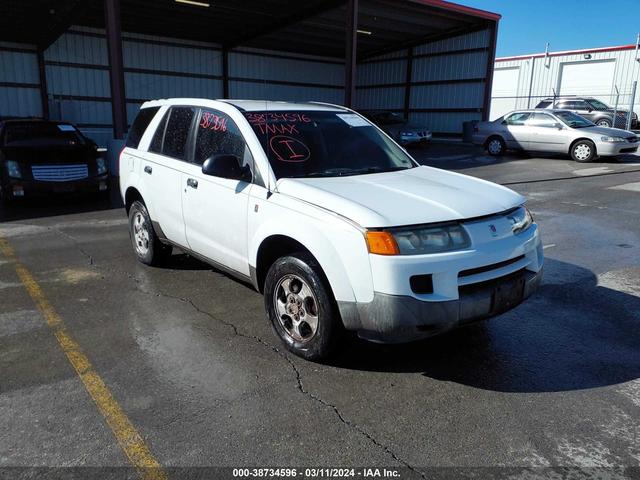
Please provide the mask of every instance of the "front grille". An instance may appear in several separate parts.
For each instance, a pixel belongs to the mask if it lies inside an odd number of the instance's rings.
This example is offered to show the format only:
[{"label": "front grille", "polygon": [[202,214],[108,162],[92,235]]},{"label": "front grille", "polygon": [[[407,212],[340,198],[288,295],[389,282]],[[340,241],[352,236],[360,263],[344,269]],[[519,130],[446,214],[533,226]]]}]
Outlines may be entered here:
[{"label": "front grille", "polygon": [[498,269],[512,264],[517,262],[521,260],[526,256],[521,255],[508,260],[507,260],[493,264],[466,270],[460,271],[457,278],[461,278],[482,273]]},{"label": "front grille", "polygon": [[63,182],[83,179],[88,177],[88,168],[86,164],[68,164],[66,165],[36,165],[32,166],[32,174],[34,180],[53,182]]}]

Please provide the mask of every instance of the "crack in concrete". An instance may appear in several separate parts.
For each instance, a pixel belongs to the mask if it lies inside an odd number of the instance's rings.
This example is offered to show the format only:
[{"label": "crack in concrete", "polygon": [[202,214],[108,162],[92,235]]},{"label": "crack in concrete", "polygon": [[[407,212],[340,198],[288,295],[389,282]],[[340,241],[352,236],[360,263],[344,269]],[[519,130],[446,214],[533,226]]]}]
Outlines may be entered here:
[{"label": "crack in concrete", "polygon": [[[287,354],[258,336],[243,333],[236,325],[200,308],[194,301],[189,298],[171,295],[163,292],[145,290],[141,285],[142,281],[134,275],[128,272],[115,269],[109,269],[110,272],[114,272],[124,276],[135,284],[135,289],[141,293],[161,298],[167,298],[187,304],[197,312],[210,318],[216,322],[228,327],[232,330],[234,335],[251,340],[265,347],[275,353],[287,363],[295,375],[296,387],[303,395],[326,408],[332,410],[341,423],[364,437],[374,445],[382,450],[396,461],[425,480],[425,474],[409,463],[401,458],[387,446],[381,442],[359,425],[346,418],[339,408],[306,389],[302,380],[302,374],[300,370]],[[95,268],[103,270],[103,267],[96,263],[93,256],[83,249],[76,238],[56,228],[51,228],[55,231],[70,240],[78,251],[89,260],[89,264]],[[172,419],[172,423],[178,419]]]}]

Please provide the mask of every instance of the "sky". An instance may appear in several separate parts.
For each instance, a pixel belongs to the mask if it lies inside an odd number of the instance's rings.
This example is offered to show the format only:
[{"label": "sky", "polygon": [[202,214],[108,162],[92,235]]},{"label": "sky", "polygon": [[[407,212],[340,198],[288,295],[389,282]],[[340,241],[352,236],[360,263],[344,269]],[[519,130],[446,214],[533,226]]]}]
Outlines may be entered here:
[{"label": "sky", "polygon": [[497,57],[544,52],[546,42],[550,43],[550,51],[555,51],[635,44],[637,35],[640,31],[640,0],[452,0],[456,3],[497,13],[502,15],[499,25],[497,49]]}]

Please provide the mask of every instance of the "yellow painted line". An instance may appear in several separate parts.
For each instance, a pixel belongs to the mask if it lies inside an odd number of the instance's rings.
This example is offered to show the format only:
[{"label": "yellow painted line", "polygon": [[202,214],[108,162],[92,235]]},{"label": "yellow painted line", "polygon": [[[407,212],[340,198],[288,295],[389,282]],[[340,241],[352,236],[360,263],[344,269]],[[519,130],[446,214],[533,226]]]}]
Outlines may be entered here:
[{"label": "yellow painted line", "polygon": [[52,330],[59,345],[81,380],[86,390],[96,404],[98,409],[105,419],[121,448],[144,480],[168,480],[167,474],[153,455],[143,439],[120,406],[79,345],[69,332],[61,318],[47,299],[39,285],[29,271],[20,262],[14,250],[5,239],[0,236],[0,251],[14,266],[16,272],[24,286],[42,314],[47,324]]}]

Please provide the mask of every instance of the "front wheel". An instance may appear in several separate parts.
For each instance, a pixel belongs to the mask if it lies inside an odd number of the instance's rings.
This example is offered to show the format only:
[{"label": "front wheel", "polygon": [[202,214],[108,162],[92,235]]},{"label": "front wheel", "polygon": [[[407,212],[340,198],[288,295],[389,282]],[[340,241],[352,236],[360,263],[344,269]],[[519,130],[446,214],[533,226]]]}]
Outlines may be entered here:
[{"label": "front wheel", "polygon": [[265,307],[273,329],[289,351],[306,359],[316,361],[327,358],[335,348],[340,336],[341,324],[336,304],[323,272],[314,258],[309,254],[301,252],[280,258],[274,262],[266,275],[264,293]]},{"label": "front wheel", "polygon": [[582,163],[587,163],[593,161],[597,156],[595,144],[589,140],[580,140],[573,145],[571,149],[571,155],[574,161]]},{"label": "front wheel", "polygon": [[129,213],[129,227],[132,244],[135,253],[138,260],[143,263],[149,265],[158,265],[165,261],[171,255],[172,249],[171,245],[163,245],[158,238],[153,228],[146,206],[141,201],[135,201],[130,208]]},{"label": "front wheel", "polygon": [[596,125],[602,127],[607,127],[607,128],[612,126],[612,122],[607,119],[601,119],[596,122]]},{"label": "front wheel", "polygon": [[486,148],[489,154],[493,156],[503,156],[506,150],[506,145],[503,139],[499,137],[495,136],[487,140]]}]

